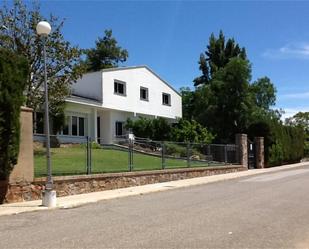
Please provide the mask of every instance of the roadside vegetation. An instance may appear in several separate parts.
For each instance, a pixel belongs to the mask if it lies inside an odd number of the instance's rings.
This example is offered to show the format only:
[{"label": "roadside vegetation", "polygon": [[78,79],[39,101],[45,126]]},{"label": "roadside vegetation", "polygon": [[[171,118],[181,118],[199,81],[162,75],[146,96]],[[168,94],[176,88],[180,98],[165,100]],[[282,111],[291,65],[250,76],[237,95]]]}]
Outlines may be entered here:
[{"label": "roadside vegetation", "polygon": [[0,51],[0,124],[0,180],[6,180],[17,161],[19,152],[20,130],[20,122],[19,122],[21,106],[24,100],[23,91],[25,87],[27,74],[27,60],[23,57],[9,51],[5,49],[1,48]]}]

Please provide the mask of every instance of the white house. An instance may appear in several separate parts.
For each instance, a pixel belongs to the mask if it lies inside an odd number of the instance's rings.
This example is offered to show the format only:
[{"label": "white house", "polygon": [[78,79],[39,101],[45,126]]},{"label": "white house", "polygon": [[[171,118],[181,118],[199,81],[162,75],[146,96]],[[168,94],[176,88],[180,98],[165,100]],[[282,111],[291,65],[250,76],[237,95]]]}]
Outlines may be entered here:
[{"label": "white house", "polygon": [[182,102],[180,94],[168,83],[146,66],[137,66],[135,67],[127,67],[108,69],[104,69],[100,71],[85,74],[82,78],[72,85],[72,95],[66,101],[67,103],[65,112],[66,118],[66,125],[59,135],[60,140],[69,142],[76,137],[76,139],[86,136],[90,136],[101,144],[112,144],[116,137],[125,134],[124,125],[128,118],[135,119],[141,116],[151,118],[164,117],[170,122],[175,122],[178,118],[182,117]]}]

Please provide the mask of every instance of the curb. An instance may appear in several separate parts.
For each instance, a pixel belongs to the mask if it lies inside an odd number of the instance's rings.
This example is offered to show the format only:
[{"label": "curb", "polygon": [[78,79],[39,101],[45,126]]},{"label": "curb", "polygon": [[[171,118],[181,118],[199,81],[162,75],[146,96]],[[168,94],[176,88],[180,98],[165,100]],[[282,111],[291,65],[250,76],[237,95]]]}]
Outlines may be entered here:
[{"label": "curb", "polygon": [[6,204],[0,205],[0,216],[17,214],[27,212],[39,211],[43,210],[66,209],[78,207],[84,205],[101,201],[132,196],[134,196],[180,188],[195,186],[228,180],[236,179],[237,178],[276,172],[292,169],[304,166],[309,166],[309,162],[303,162],[301,163],[271,168],[261,169],[256,169],[231,173],[208,176],[173,181],[167,182],[144,185],[118,189],[102,191],[62,197],[57,198],[57,207],[53,208],[49,208],[41,206],[42,202],[41,200],[17,203]]}]

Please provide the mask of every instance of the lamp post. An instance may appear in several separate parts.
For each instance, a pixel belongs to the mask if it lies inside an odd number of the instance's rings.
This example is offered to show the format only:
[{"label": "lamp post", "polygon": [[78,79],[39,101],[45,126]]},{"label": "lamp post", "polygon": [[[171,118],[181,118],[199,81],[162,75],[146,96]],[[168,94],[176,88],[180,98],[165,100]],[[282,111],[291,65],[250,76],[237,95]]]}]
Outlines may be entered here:
[{"label": "lamp post", "polygon": [[47,171],[47,179],[45,187],[45,191],[43,193],[43,198],[42,202],[43,206],[51,207],[55,207],[56,205],[56,191],[53,190],[53,185],[51,165],[50,156],[50,141],[49,118],[49,114],[48,91],[47,79],[46,60],[46,39],[49,34],[51,31],[51,27],[49,23],[45,21],[42,21],[37,24],[36,29],[38,35],[42,37],[43,44],[44,64],[44,79],[45,101],[45,118],[44,122],[45,124],[46,146]]}]

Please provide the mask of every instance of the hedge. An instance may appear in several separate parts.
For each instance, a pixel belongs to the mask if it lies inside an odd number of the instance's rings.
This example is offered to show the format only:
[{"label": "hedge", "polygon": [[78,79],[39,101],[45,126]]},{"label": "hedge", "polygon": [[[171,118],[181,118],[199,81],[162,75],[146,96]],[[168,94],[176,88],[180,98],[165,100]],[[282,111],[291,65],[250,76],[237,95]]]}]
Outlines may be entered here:
[{"label": "hedge", "polygon": [[27,70],[27,62],[24,58],[19,56],[12,52],[0,48],[0,110],[1,108],[0,117],[0,180],[6,180],[17,161],[19,151],[20,131],[20,125],[19,121],[20,115],[20,109],[24,99],[23,94],[25,87],[28,73]]},{"label": "hedge", "polygon": [[299,162],[303,158],[304,154],[304,132],[302,128],[285,125],[282,124],[281,121],[273,119],[275,120],[261,121],[253,124],[249,127],[248,132],[249,137],[252,138],[256,136],[260,136],[264,137],[265,151],[265,159],[266,165],[270,167],[285,164]]}]

